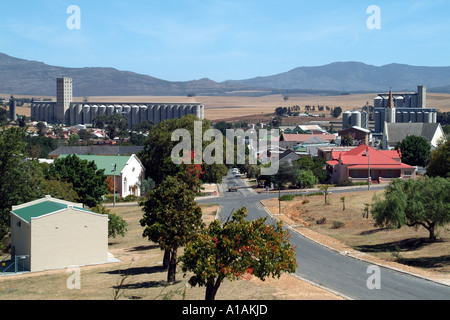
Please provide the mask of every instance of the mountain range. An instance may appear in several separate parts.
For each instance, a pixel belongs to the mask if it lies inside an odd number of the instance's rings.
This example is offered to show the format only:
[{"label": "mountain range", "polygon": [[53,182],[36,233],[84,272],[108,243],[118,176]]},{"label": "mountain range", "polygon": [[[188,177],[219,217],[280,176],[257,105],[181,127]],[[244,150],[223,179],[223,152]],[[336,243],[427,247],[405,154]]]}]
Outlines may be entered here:
[{"label": "mountain range", "polygon": [[418,85],[426,85],[429,92],[450,93],[450,67],[423,67],[400,64],[391,64],[378,67],[358,62],[337,62],[322,66],[312,67],[300,67],[280,74],[241,80],[230,80],[222,82],[216,82],[206,78],[198,80],[179,82],[172,82],[150,76],[127,71],[122,71],[112,68],[68,68],[48,65],[44,63],[16,58],[0,53],[0,92],[6,94],[50,96],[56,96],[56,78],[63,76],[71,77],[74,83],[73,87],[74,95],[79,97],[100,96],[133,96],[144,95],[163,96],[206,95],[263,95],[277,93],[294,95],[299,94],[334,94],[372,92],[386,92],[391,88],[395,91],[415,91]]}]

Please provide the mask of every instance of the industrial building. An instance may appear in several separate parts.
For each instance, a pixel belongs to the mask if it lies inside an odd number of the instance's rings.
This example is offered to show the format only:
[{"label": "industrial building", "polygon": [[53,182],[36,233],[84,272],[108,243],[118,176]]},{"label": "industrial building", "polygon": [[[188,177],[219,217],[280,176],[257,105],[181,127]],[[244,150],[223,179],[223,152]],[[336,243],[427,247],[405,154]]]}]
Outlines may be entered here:
[{"label": "industrial building", "polygon": [[92,124],[93,120],[99,115],[103,114],[107,116],[118,113],[122,115],[127,119],[129,128],[146,121],[156,124],[165,120],[178,119],[189,114],[193,114],[201,120],[204,120],[204,105],[201,103],[126,103],[98,102],[94,103],[84,102],[73,102],[72,83],[72,78],[57,78],[57,102],[32,102],[31,107],[31,117],[38,121],[43,121],[52,124],[60,124],[73,126],[82,124],[87,125]]},{"label": "industrial building", "polygon": [[427,108],[426,91],[426,86],[418,86],[418,89],[416,93],[392,93],[392,92],[380,94],[374,99],[374,111],[375,133],[383,133],[385,127],[385,123],[437,123],[437,109],[433,108]]},{"label": "industrial building", "polygon": [[11,216],[11,251],[10,272],[26,271],[31,272],[66,268],[70,266],[79,266],[108,263],[109,259],[108,248],[108,215],[98,214],[84,208],[82,204],[72,203],[47,196],[44,198],[24,204],[12,207]]}]

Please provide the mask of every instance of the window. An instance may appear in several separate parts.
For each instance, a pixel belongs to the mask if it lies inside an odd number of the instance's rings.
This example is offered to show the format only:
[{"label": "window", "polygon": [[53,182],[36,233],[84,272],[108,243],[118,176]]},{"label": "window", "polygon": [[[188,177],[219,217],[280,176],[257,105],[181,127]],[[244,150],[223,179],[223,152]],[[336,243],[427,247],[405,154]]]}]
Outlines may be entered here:
[{"label": "window", "polygon": [[412,171],[404,171],[404,175],[407,176],[412,176]]}]

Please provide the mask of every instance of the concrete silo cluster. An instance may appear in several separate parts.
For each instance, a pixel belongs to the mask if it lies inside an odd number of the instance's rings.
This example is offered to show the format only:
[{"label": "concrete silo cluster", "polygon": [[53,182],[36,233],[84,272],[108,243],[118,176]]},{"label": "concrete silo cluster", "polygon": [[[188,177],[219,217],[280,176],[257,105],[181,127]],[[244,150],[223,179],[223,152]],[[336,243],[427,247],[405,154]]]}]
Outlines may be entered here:
[{"label": "concrete silo cluster", "polygon": [[54,124],[61,124],[73,126],[80,124],[87,125],[92,124],[93,120],[99,115],[111,116],[113,114],[121,114],[126,118],[130,129],[135,125],[139,124],[146,121],[156,124],[165,120],[178,119],[189,114],[193,114],[201,120],[204,120],[204,105],[200,103],[121,103],[101,102],[91,103],[85,102],[81,103],[77,102],[72,102],[72,79],[68,78],[57,78],[57,102],[33,102],[31,105],[31,117],[38,121],[43,121]]}]

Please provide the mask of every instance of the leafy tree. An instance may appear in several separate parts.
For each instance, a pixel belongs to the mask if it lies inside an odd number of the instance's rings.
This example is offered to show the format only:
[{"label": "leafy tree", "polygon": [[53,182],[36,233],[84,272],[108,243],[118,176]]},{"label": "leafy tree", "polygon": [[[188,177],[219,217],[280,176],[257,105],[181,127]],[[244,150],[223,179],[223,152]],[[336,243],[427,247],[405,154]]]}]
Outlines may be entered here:
[{"label": "leafy tree", "polygon": [[424,167],[426,166],[430,156],[431,146],[429,142],[424,137],[412,135],[408,136],[396,145],[395,148],[396,150],[401,149],[402,161],[404,163],[413,166],[417,166]]},{"label": "leafy tree", "polygon": [[338,118],[342,113],[342,108],[339,106],[336,107],[332,110],[331,114],[334,118]]},{"label": "leafy tree", "polygon": [[410,180],[395,179],[387,188],[383,200],[375,196],[372,208],[372,215],[376,222],[376,226],[386,226],[399,228],[404,225],[417,228],[421,226],[429,231],[429,239],[436,239],[435,231],[437,227],[445,225],[450,222],[450,180],[438,177],[421,180],[408,179]]},{"label": "leafy tree", "polygon": [[275,112],[276,116],[282,116],[288,113],[288,108],[286,107],[279,107],[275,109]]},{"label": "leafy tree", "polygon": [[[174,164],[171,158],[172,149],[180,142],[173,142],[171,139],[173,132],[178,129],[185,129],[191,134],[191,150],[194,150],[194,122],[200,120],[193,115],[188,115],[180,119],[167,120],[160,123],[152,128],[147,139],[143,151],[137,155],[146,169],[147,176],[153,179],[157,185],[160,183],[168,176],[174,176],[179,172],[183,170],[182,166]],[[206,174],[201,179],[205,182],[220,182],[228,171],[225,165],[221,164],[216,164],[208,165],[203,162],[202,167]],[[209,121],[204,120],[202,123],[202,135],[206,130],[211,129]],[[211,142],[203,141],[203,149]]]},{"label": "leafy tree", "polygon": [[105,128],[108,122],[108,117],[104,114],[100,114],[94,118],[92,122],[92,126],[96,128],[103,129]]},{"label": "leafy tree", "polygon": [[429,164],[427,168],[427,176],[433,177],[440,176],[446,178],[450,178],[450,140],[448,140],[444,143],[441,143],[436,150],[432,151],[430,155],[430,159]]},{"label": "leafy tree", "polygon": [[48,179],[50,180],[43,179],[41,188],[40,189],[40,194],[38,198],[42,198],[47,195],[51,195],[54,199],[55,198],[72,202],[79,202],[80,199],[77,193],[73,188],[72,183],[58,180],[54,178]]},{"label": "leafy tree", "polygon": [[85,129],[80,129],[82,130],[79,130],[78,134],[80,139],[83,139],[81,140],[86,141],[92,139],[94,136],[91,132]]},{"label": "leafy tree", "polygon": [[299,173],[297,183],[299,185],[303,188],[312,188],[316,184],[319,182],[318,179],[311,170],[301,170]]},{"label": "leafy tree", "polygon": [[128,128],[128,121],[123,115],[116,113],[107,118],[106,127],[106,132],[110,139],[113,139],[117,137],[122,138],[126,137],[129,135]]},{"label": "leafy tree", "polygon": [[353,146],[354,142],[354,141],[353,137],[349,134],[345,134],[345,135],[341,137],[341,145],[344,146]]},{"label": "leafy tree", "polygon": [[218,122],[213,126],[217,129],[225,136],[226,134],[226,130],[231,129],[232,129],[232,124],[224,121],[219,121],[221,122]]},{"label": "leafy tree", "polygon": [[29,161],[24,154],[26,145],[24,141],[26,133],[23,128],[15,127],[4,129],[0,132],[0,241],[9,231],[10,226],[9,224],[10,220],[9,216],[12,206],[24,203],[38,198],[38,194],[42,177],[42,172],[36,169],[39,165],[37,161]]},{"label": "leafy tree", "polygon": [[142,237],[147,237],[151,241],[159,244],[162,250],[166,252],[166,257],[169,261],[164,260],[168,267],[168,274],[167,281],[171,283],[175,282],[178,248],[182,247],[194,239],[201,227],[203,226],[201,209],[199,208],[194,200],[193,194],[185,183],[179,179],[170,176],[155,189],[148,193],[147,198],[141,203],[144,213],[143,217],[140,221],[141,226],[145,227]]},{"label": "leafy tree", "polygon": [[80,158],[75,155],[70,155],[64,158],[59,158],[51,165],[47,174],[47,179],[55,178],[61,181],[72,183],[74,189],[77,193],[82,203],[90,207],[94,207],[102,202],[102,196],[108,193],[108,186],[106,181],[106,177],[104,173],[104,169],[99,170],[94,161],[81,160]]},{"label": "leafy tree", "polygon": [[184,254],[180,259],[183,264],[182,268],[185,273],[189,271],[195,274],[188,281],[193,286],[206,286],[205,300],[214,300],[221,283],[226,279],[231,281],[239,279],[242,275],[251,274],[264,281],[268,277],[280,277],[283,272],[294,272],[297,267],[295,252],[289,241],[289,233],[283,229],[282,222],[272,225],[266,224],[266,218],[261,218],[251,222],[246,220],[247,212],[246,207],[234,212],[231,219],[223,224],[216,220],[203,230],[197,238],[186,245]]}]

